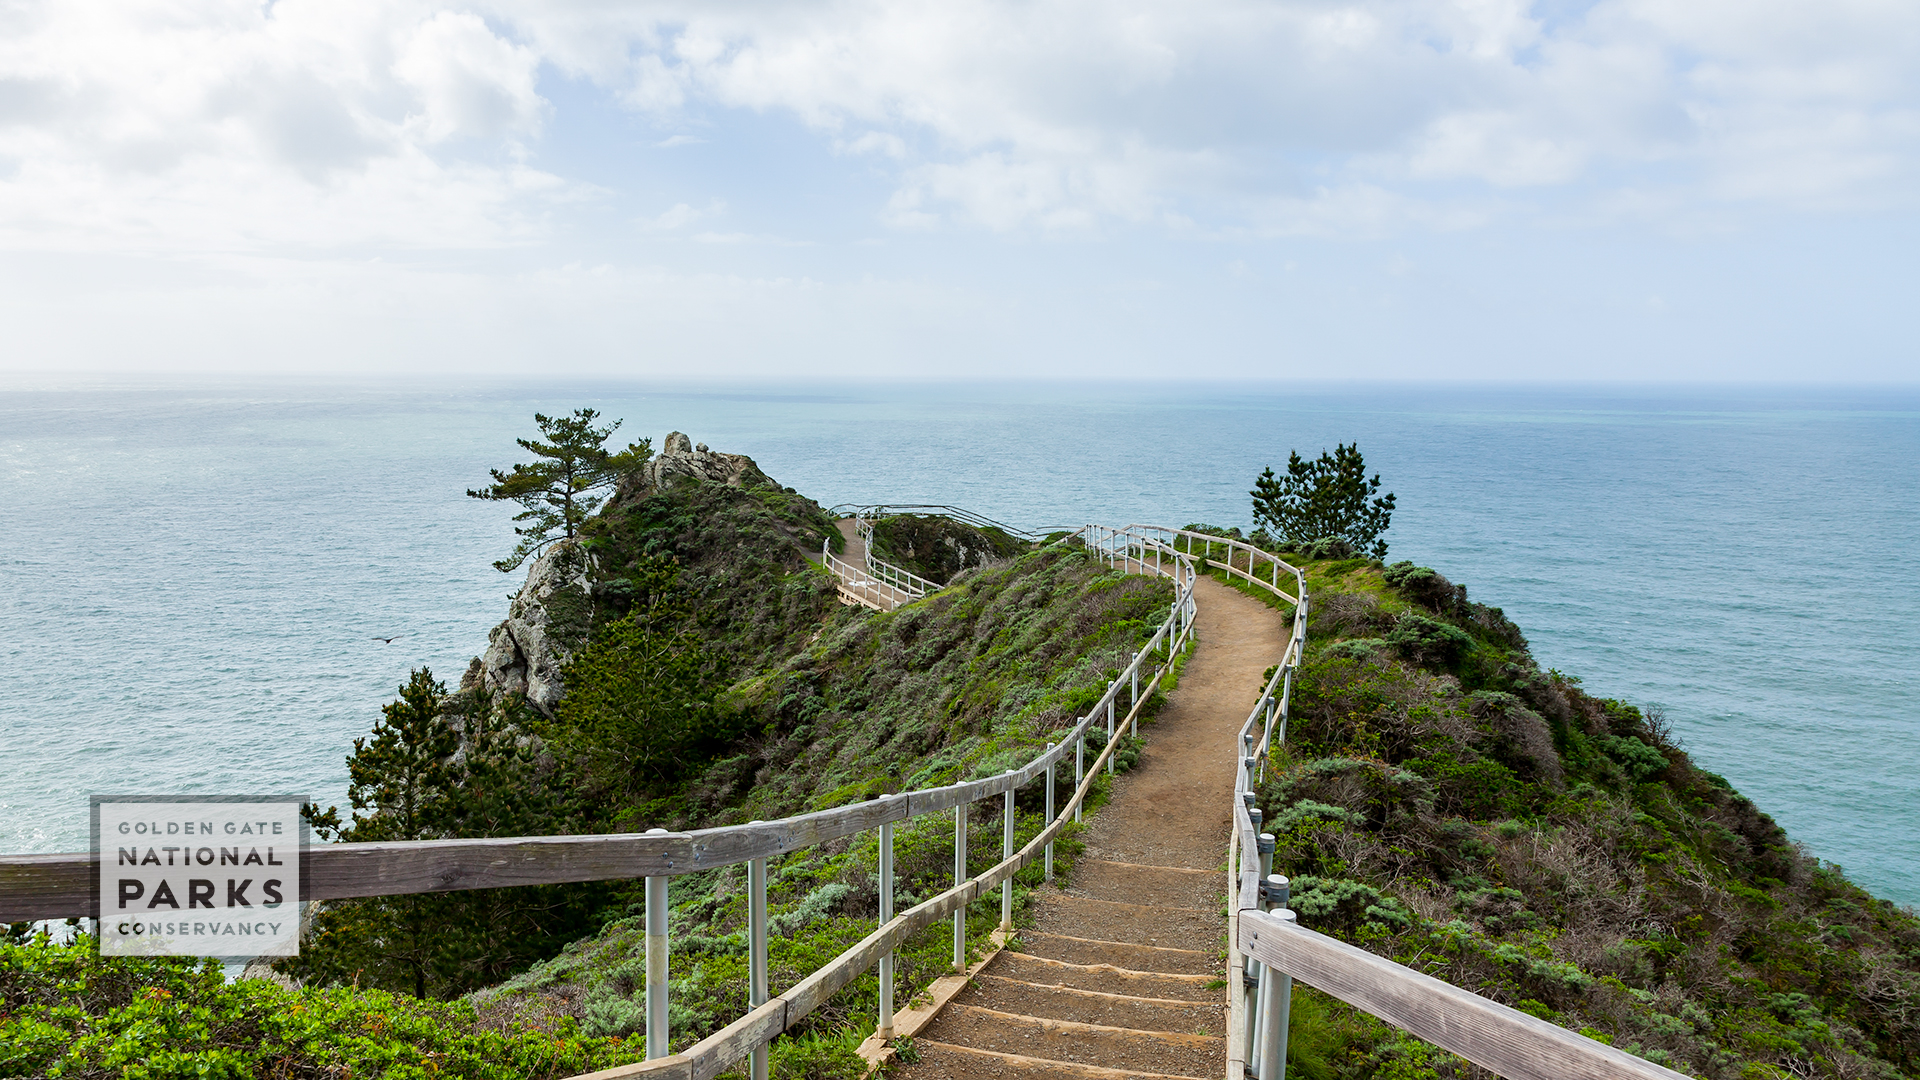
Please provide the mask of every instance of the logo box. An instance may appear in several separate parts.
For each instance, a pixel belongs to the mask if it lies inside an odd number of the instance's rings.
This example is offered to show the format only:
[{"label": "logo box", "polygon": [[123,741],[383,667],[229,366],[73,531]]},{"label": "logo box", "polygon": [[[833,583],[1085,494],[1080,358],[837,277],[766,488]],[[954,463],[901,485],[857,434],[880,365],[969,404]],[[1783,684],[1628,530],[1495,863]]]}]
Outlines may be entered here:
[{"label": "logo box", "polygon": [[308,828],[299,811],[307,799],[298,796],[102,795],[91,798],[91,810],[99,952],[104,955],[190,955],[236,960],[259,956],[298,955],[302,901],[306,894]]}]

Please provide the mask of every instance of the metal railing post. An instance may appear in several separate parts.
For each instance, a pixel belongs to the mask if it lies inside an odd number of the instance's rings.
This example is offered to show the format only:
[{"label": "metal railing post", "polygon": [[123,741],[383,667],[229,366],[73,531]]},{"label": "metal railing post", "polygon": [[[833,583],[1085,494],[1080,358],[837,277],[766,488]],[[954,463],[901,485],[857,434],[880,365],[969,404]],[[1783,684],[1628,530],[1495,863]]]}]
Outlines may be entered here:
[{"label": "metal railing post", "polygon": [[[1257,1073],[1259,1080],[1284,1080],[1292,982],[1291,977],[1270,967],[1263,967],[1261,975],[1261,989],[1264,1000],[1258,1052],[1259,1058]],[[1272,874],[1262,881],[1263,904],[1274,909],[1283,920],[1295,921],[1294,913],[1286,909],[1289,887],[1287,877]]]},{"label": "metal railing post", "polygon": [[[1003,795],[1003,861],[1012,857],[1014,850],[1015,828],[1015,791],[1011,787]],[[1014,877],[1010,874],[1002,883],[1000,930],[1004,933],[1012,931],[1012,919]]]},{"label": "metal railing post", "polygon": [[[880,827],[879,848],[879,924],[884,927],[894,916],[893,822],[883,822]],[[876,1037],[883,1042],[893,1037],[894,1005],[894,952],[888,951],[878,961],[879,997]],[[766,1080],[764,1074],[757,1072],[753,1080]]]},{"label": "metal railing post", "polygon": [[[957,888],[967,880],[967,834],[969,803],[963,802],[955,807],[955,871],[954,883]],[[967,966],[966,930],[967,905],[962,905],[955,911],[953,928],[954,964],[956,971],[964,974]]]},{"label": "metal railing post", "polygon": [[[668,975],[670,948],[668,910],[668,877],[650,876],[645,879],[645,950],[646,972],[645,996],[646,1034],[646,1056],[649,1061],[669,1055],[670,1036],[668,1028]],[[647,831],[647,835],[666,835],[668,830],[656,828]]]},{"label": "metal railing post", "polygon": [[[1249,1065],[1257,1069],[1258,1046],[1255,1041],[1261,1001],[1259,994],[1261,963],[1250,954],[1244,954],[1241,994],[1247,999],[1245,1037],[1250,1056]],[[1254,856],[1260,868],[1262,882],[1270,872],[1272,854],[1275,845],[1272,834],[1259,833]],[[1258,831],[1263,819],[1262,812],[1256,808],[1248,811],[1253,828]],[[1262,889],[1261,910],[1265,910],[1264,893]],[[1242,850],[1242,859],[1248,858],[1248,854]]]},{"label": "metal railing post", "polygon": [[[1084,756],[1086,739],[1083,731],[1076,740],[1075,761],[1075,779],[1074,788],[1077,793],[1084,780]],[[1076,803],[1074,811],[1074,821],[1079,824],[1082,820],[1082,803]]]},{"label": "metal railing post", "polygon": [[[750,1008],[758,1008],[769,1000],[767,877],[767,860],[762,858],[748,861],[749,999]],[[750,1080],[768,1080],[769,1046],[763,1043],[752,1050]]]},{"label": "metal railing post", "polygon": [[[1047,765],[1045,783],[1045,826],[1051,826],[1055,817],[1055,772],[1059,762],[1055,761]],[[1049,841],[1044,850],[1044,880],[1050,884],[1053,879],[1053,863],[1054,849],[1053,842]],[[1049,744],[1047,749],[1050,754],[1055,744]]]},{"label": "metal railing post", "polygon": [[[1110,745],[1115,737],[1115,702],[1110,695],[1107,705],[1106,727],[1107,731],[1107,740]],[[1115,759],[1118,755],[1110,752],[1107,756],[1106,770],[1109,775],[1113,775],[1115,768]]]}]

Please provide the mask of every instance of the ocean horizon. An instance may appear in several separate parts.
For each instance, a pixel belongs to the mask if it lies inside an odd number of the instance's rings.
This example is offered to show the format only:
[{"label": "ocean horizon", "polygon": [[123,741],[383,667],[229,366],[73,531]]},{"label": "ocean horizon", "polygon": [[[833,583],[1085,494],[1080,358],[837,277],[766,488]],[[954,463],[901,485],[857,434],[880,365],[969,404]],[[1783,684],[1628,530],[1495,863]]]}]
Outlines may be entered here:
[{"label": "ocean horizon", "polygon": [[671,384],[632,382],[413,384],[313,380],[12,376],[0,389],[0,469],[11,497],[0,527],[7,680],[0,681],[0,747],[14,767],[0,790],[0,848],[19,853],[85,849],[88,796],[98,793],[292,791],[345,807],[345,758],[413,667],[456,681],[520,583],[490,566],[512,546],[511,510],[463,494],[524,455],[512,440],[534,434],[532,415],[590,406],[624,422],[618,440],[682,431],[718,450],[750,454],[769,475],[823,503],[950,503],[1030,529],[1090,522],[1249,525],[1248,489],[1262,468],[1355,441],[1397,499],[1389,556],[1435,567],[1522,626],[1541,665],[1581,677],[1588,692],[1661,709],[1700,765],[1725,776],[1812,854],[1843,866],[1862,886],[1905,905],[1920,902],[1920,753],[1913,702],[1920,699],[1920,585],[1911,569],[1920,548],[1920,387],[1109,382]]}]

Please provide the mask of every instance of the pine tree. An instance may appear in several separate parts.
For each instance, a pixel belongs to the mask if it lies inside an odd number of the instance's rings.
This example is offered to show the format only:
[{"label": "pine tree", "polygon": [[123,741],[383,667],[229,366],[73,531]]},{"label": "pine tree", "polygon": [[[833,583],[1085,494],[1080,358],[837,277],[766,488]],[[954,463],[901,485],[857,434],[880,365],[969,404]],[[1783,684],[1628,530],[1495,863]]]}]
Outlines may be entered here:
[{"label": "pine tree", "polygon": [[619,420],[600,428],[592,423],[601,414],[587,407],[567,417],[554,418],[535,413],[535,420],[546,442],[517,438],[518,445],[538,456],[535,462],[514,465],[511,473],[490,469],[494,484],[466,492],[471,498],[517,501],[523,508],[515,517],[517,534],[522,538],[510,557],[493,563],[501,572],[510,572],[553,541],[576,538],[580,526],[602,503],[601,493],[613,487],[623,475],[639,468],[652,456],[650,439],[643,439],[614,454],[602,445],[621,424]]},{"label": "pine tree", "polygon": [[663,790],[687,767],[704,759],[729,734],[712,702],[720,683],[721,665],[696,632],[691,600],[677,584],[678,567],[665,558],[641,559],[627,579],[633,600],[627,615],[604,626],[563,674],[569,691],[558,707],[553,724],[542,728],[559,750],[574,753],[586,768],[598,795],[617,806],[645,793]]},{"label": "pine tree", "polygon": [[1381,485],[1381,477],[1366,478],[1364,459],[1356,444],[1338,445],[1332,455],[1324,452],[1315,461],[1306,461],[1295,451],[1290,454],[1287,476],[1277,478],[1271,466],[1264,470],[1251,492],[1254,523],[1289,544],[1300,545],[1331,538],[1345,541],[1354,551],[1383,560],[1389,548],[1381,536],[1389,527],[1396,496],[1375,497]]},{"label": "pine tree", "polygon": [[[495,711],[490,696],[481,691],[448,701],[445,687],[425,668],[412,673],[369,736],[358,739],[348,760],[352,820],[343,822],[337,808],[307,814],[320,838],[353,843],[465,837],[566,834],[583,824],[575,783],[541,760],[530,743]],[[299,955],[275,967],[313,985],[349,983],[409,992],[418,997],[451,997],[501,981],[587,933],[617,886],[590,883],[360,898],[326,903]]]}]

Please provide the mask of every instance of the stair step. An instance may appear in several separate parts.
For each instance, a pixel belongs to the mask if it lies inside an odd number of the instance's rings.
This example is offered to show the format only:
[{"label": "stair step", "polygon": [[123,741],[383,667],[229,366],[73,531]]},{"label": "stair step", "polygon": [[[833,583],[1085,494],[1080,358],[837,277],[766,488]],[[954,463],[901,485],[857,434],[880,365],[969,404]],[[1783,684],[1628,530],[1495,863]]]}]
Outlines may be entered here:
[{"label": "stair step", "polygon": [[1033,895],[1033,917],[1037,923],[1064,935],[1130,944],[1211,952],[1222,948],[1225,924],[1221,910],[1155,906],[1049,892]]},{"label": "stair step", "polygon": [[1109,965],[1134,971],[1164,974],[1224,976],[1225,962],[1220,952],[1161,947],[1035,931],[1022,931],[1019,938],[1025,951],[1034,955],[1081,965]]},{"label": "stair step", "polygon": [[985,1051],[1131,1071],[1177,1075],[1223,1076],[1226,1068],[1225,1040],[1222,1034],[1141,1030],[1109,1025],[1035,1017],[954,1002],[922,1034],[924,1039]]},{"label": "stair step", "polygon": [[[1076,989],[1123,993],[1149,998],[1209,1001],[1224,1001],[1226,990],[1218,987],[1209,989],[1209,985],[1221,980],[1210,974],[1171,974],[1133,970],[1108,964],[1081,964],[1040,956],[1032,953],[1007,950],[999,953],[982,972],[1039,985],[1053,985]],[[1033,932],[1021,931],[1023,939]]]},{"label": "stair step", "polygon": [[1164,907],[1179,907],[1219,910],[1226,891],[1224,872],[1147,865],[1083,857],[1075,863],[1069,894]]},{"label": "stair step", "polygon": [[1032,1017],[1074,1021],[1138,1030],[1224,1034],[1227,1010],[1221,993],[1216,993],[1216,1001],[1200,1001],[1143,997],[1120,993],[1035,984],[983,972],[975,977],[967,993],[959,1000],[968,1005]]},{"label": "stair step", "polygon": [[1000,1053],[924,1039],[915,1039],[921,1058],[914,1065],[889,1068],[888,1080],[991,1080],[998,1077],[1060,1077],[1072,1080],[1204,1080],[1186,1075],[1113,1068],[1006,1053]]}]

